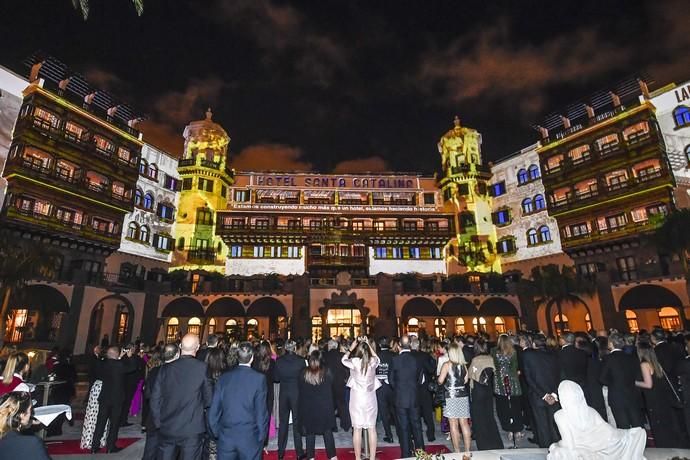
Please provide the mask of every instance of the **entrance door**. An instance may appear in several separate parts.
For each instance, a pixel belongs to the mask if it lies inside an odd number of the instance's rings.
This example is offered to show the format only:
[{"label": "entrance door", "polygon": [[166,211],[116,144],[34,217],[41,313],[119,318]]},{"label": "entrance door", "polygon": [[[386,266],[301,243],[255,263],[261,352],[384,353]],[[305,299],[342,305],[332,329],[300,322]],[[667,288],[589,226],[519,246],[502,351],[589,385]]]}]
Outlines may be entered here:
[{"label": "entrance door", "polygon": [[329,309],[327,315],[327,328],[329,337],[333,337],[341,335],[345,337],[354,337],[358,335],[361,324],[361,315],[359,310],[355,308],[341,308],[337,309]]}]

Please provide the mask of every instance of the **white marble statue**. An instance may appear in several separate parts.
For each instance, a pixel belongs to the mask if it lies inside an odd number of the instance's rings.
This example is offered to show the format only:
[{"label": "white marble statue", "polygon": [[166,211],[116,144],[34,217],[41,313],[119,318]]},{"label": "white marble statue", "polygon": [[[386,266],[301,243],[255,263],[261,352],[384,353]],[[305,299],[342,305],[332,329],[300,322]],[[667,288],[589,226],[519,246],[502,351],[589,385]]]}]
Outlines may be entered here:
[{"label": "white marble statue", "polygon": [[566,380],[559,384],[558,395],[562,409],[555,413],[555,420],[562,438],[559,442],[552,444],[549,448],[548,460],[605,460],[609,459],[644,460],[644,452],[646,441],[646,434],[643,428],[619,429],[613,427],[603,420],[596,410],[587,405],[583,392],[580,386],[574,382]]}]

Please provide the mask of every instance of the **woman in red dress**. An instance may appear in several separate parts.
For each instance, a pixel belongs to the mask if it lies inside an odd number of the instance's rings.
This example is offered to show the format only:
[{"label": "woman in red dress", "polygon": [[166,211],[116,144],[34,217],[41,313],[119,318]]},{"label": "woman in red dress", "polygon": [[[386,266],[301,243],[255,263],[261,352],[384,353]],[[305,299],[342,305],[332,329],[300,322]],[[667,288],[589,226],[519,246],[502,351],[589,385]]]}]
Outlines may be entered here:
[{"label": "woman in red dress", "polygon": [[16,352],[11,354],[7,362],[2,375],[2,382],[0,382],[0,396],[12,392],[19,384],[23,383],[26,376],[28,375],[30,367],[29,362],[29,358],[24,352]]}]

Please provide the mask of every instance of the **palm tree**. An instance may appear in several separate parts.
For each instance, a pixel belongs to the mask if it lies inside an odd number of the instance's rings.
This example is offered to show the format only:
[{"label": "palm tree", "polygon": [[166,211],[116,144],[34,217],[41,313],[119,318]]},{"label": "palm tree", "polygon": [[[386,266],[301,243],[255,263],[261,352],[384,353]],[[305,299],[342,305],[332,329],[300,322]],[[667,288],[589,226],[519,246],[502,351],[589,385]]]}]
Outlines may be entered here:
[{"label": "palm tree", "polygon": [[593,281],[578,274],[572,266],[560,266],[553,264],[534,267],[531,272],[531,279],[524,279],[520,281],[520,290],[528,297],[534,299],[536,306],[545,302],[547,315],[554,302],[557,307],[559,318],[559,327],[561,334],[564,329],[563,313],[562,308],[564,302],[580,302],[579,295],[592,295],[596,289]]},{"label": "palm tree", "polygon": [[[84,20],[87,20],[89,12],[89,0],[72,0],[74,8],[81,11],[83,16]],[[138,15],[141,16],[143,13],[143,0],[132,0]]]},{"label": "palm tree", "polygon": [[6,330],[6,323],[11,297],[15,290],[18,294],[30,279],[51,276],[56,266],[59,254],[55,250],[38,241],[22,239],[18,237],[11,237],[8,232],[1,232],[0,237],[0,299],[2,299],[2,306],[0,310],[0,348],[4,343],[4,337]]},{"label": "palm tree", "polygon": [[[680,260],[686,282],[686,291],[690,286],[690,270],[688,262],[688,257],[690,250],[690,232],[688,231],[690,224],[690,209],[682,209],[670,213],[664,220],[661,226],[657,229],[655,237],[657,246],[661,251],[667,251],[677,256]],[[683,306],[680,309],[680,315],[683,325],[686,330],[690,327]]]}]

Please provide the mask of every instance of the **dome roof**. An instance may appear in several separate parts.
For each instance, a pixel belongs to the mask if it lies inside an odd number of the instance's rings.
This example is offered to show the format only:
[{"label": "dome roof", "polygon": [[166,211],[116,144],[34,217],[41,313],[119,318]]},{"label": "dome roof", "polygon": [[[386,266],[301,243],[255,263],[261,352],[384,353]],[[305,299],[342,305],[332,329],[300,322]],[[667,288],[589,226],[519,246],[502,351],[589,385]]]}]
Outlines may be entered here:
[{"label": "dome roof", "polygon": [[212,112],[210,108],[207,109],[205,119],[191,122],[186,126],[183,135],[186,140],[193,140],[197,142],[205,142],[224,145],[228,144],[230,139],[224,128],[212,120]]}]

